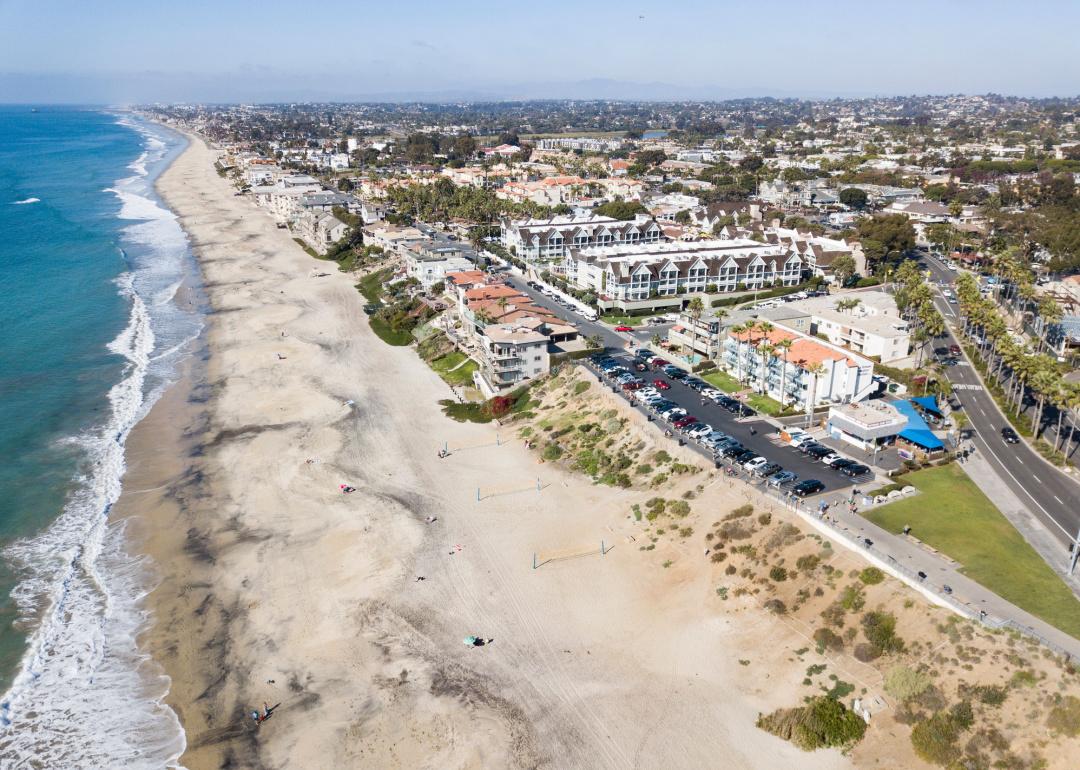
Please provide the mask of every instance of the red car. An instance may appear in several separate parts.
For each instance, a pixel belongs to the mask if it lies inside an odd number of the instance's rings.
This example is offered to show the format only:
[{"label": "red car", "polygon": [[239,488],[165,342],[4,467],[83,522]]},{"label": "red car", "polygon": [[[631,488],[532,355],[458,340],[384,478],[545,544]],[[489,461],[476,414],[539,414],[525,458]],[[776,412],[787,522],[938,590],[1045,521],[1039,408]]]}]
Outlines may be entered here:
[{"label": "red car", "polygon": [[622,387],[622,389],[628,391],[635,391],[643,387],[643,383],[636,381],[632,381],[625,383]]},{"label": "red car", "polygon": [[624,325],[619,325],[621,326],[616,326],[614,330],[617,332],[629,332],[633,331],[633,327],[628,326]]},{"label": "red car", "polygon": [[673,423],[674,427],[681,428],[685,426],[693,423],[698,422],[697,418],[689,415],[680,418]]},{"label": "red car", "polygon": [[654,387],[660,390],[666,390],[670,389],[670,384],[665,381],[661,379],[655,379],[653,382]]},{"label": "red car", "polygon": [[659,357],[651,359],[650,363],[654,368],[658,368],[670,364],[666,360]]}]

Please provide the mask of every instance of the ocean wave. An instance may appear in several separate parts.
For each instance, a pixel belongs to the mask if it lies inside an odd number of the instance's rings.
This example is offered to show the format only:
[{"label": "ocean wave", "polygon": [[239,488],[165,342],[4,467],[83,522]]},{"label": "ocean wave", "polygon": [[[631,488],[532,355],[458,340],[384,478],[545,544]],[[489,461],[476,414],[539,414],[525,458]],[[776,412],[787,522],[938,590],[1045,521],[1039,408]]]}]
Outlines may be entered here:
[{"label": "ocean wave", "polygon": [[34,627],[23,662],[0,706],[0,755],[46,767],[174,767],[185,746],[176,714],[162,702],[168,690],[168,679],[161,676],[155,692],[139,673],[149,656],[136,647],[135,638],[148,619],[139,602],[146,593],[147,576],[143,560],[125,552],[122,524],[110,523],[108,513],[120,494],[125,465],[124,443],[145,410],[143,390],[155,342],[147,307],[133,288],[133,277],[129,272],[120,280],[120,291],[132,302],[128,325],[107,347],[126,360],[124,377],[109,390],[110,418],[96,431],[78,438],[89,461],[61,515],[39,536],[19,541],[6,548],[5,556],[14,564],[21,579],[12,594],[22,621]]},{"label": "ocean wave", "polygon": [[105,188],[104,192],[111,192],[121,200],[121,210],[117,215],[119,219],[140,220],[175,219],[175,215],[160,206],[150,197],[128,190],[117,187]]},{"label": "ocean wave", "polygon": [[[27,649],[8,691],[0,696],[0,767],[128,768],[177,768],[187,742],[177,715],[164,701],[171,682],[135,641],[150,620],[143,601],[153,582],[147,561],[127,550],[123,522],[110,521],[109,512],[121,494],[127,436],[169,385],[178,357],[201,331],[201,319],[173,301],[190,259],[186,239],[173,214],[156,203],[146,177],[120,179],[109,190],[121,199],[120,219],[137,220],[120,231],[131,270],[117,279],[118,290],[130,303],[128,324],[107,347],[124,362],[122,375],[108,392],[109,413],[103,424],[66,442],[77,444],[85,460],[60,515],[41,534],[12,543],[2,553],[14,568],[19,581],[12,594],[22,624],[29,630]],[[154,150],[146,155],[146,164],[166,156]],[[150,132],[139,130],[149,146]]]},{"label": "ocean wave", "polygon": [[25,199],[11,202],[11,205],[26,205],[35,203],[40,202],[40,199],[35,197],[30,197]]}]

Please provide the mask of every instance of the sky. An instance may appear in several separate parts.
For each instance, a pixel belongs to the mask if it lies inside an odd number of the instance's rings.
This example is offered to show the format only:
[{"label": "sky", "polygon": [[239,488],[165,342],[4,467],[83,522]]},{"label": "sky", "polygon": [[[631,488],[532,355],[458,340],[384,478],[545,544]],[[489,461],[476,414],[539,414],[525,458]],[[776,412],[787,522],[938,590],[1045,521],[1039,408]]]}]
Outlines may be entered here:
[{"label": "sky", "polygon": [[689,0],[545,0],[534,2],[316,0],[312,2],[269,0],[0,0],[0,102],[47,103],[338,101],[385,98],[722,98],[760,95],[817,97],[990,92],[1034,96],[1077,96],[1080,91],[1080,1],[916,0],[894,3],[841,0],[748,2]]}]

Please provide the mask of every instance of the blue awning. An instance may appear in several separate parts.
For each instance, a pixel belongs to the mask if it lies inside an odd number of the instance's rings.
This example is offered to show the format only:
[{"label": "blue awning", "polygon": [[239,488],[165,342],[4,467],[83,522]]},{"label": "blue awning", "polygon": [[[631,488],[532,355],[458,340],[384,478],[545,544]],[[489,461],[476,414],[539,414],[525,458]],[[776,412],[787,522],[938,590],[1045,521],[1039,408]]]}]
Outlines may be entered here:
[{"label": "blue awning", "polygon": [[911,399],[912,402],[938,417],[942,417],[944,416],[938,405],[936,395],[929,395]]},{"label": "blue awning", "polygon": [[901,438],[928,451],[932,451],[945,448],[943,442],[934,435],[925,421],[911,401],[902,400],[891,403],[895,408],[908,419],[908,426],[897,435]]}]

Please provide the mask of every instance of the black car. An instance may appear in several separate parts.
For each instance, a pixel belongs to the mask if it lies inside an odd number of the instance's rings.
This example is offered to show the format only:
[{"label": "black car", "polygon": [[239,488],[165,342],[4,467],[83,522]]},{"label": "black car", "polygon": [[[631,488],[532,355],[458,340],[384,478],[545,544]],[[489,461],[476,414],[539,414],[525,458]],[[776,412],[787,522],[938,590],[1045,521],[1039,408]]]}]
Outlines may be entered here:
[{"label": "black car", "polygon": [[695,377],[687,377],[683,383],[695,391],[700,392],[710,386],[702,380]]},{"label": "black car", "polygon": [[846,468],[855,465],[859,464],[855,461],[845,458],[833,462],[829,467],[836,471],[842,471]]},{"label": "black car", "polygon": [[799,451],[804,454],[808,454],[812,450],[824,447],[824,445],[819,442],[813,441],[801,444],[798,448]]},{"label": "black car", "polygon": [[691,422],[677,429],[682,433],[688,433],[693,430],[701,428],[704,425],[700,422]]},{"label": "black car", "polygon": [[829,447],[819,444],[819,445],[812,447],[806,451],[807,455],[819,460],[823,457],[833,452],[833,450]]},{"label": "black car", "polygon": [[722,407],[730,410],[736,406],[737,406],[738,402],[734,399],[728,396],[720,396],[716,401],[717,404]]},{"label": "black car", "polygon": [[1003,440],[1007,443],[1014,444],[1019,443],[1020,439],[1018,435],[1014,429],[1010,427],[1004,427],[1001,432]]},{"label": "black car", "polygon": [[737,411],[735,412],[738,417],[750,417],[756,415],[756,411],[752,408],[743,404],[739,404]]},{"label": "black car", "polygon": [[783,470],[779,464],[773,463],[769,463],[752,470],[753,474],[760,477],[766,478]]},{"label": "black car", "polygon": [[735,462],[741,465],[760,456],[760,455],[752,450],[745,449],[732,458]]},{"label": "black car", "polygon": [[685,372],[680,370],[675,370],[677,371],[665,372],[669,378],[676,380],[686,380],[688,376]]},{"label": "black car", "polygon": [[792,492],[799,497],[805,497],[821,491],[825,489],[825,485],[819,480],[812,479],[803,481],[797,484],[792,488]]},{"label": "black car", "polygon": [[747,450],[740,444],[733,444],[735,445],[728,446],[720,450],[718,454],[725,459],[733,458]]},{"label": "black car", "polygon": [[839,470],[842,474],[851,478],[855,478],[863,476],[871,472],[871,469],[866,465],[858,463],[854,463]]}]

